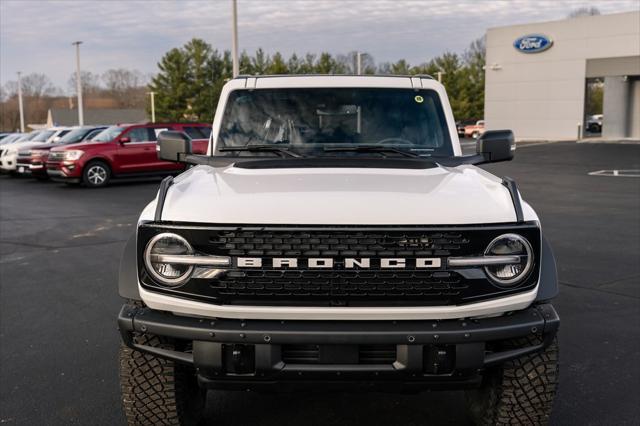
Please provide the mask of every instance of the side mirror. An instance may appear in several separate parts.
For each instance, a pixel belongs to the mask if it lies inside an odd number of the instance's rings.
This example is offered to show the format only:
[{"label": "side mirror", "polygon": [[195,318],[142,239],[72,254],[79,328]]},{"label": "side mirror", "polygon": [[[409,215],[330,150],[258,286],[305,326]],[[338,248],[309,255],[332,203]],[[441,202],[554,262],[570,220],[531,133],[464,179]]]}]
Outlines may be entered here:
[{"label": "side mirror", "polygon": [[126,137],[123,137],[119,138],[119,143],[123,144],[131,142],[131,140],[130,138],[125,136]]},{"label": "side mirror", "polygon": [[489,130],[491,131],[486,131],[477,139],[477,155],[483,157],[482,163],[492,163],[504,161],[509,161],[513,159],[516,146],[513,132],[510,130]]},{"label": "side mirror", "polygon": [[175,162],[183,162],[185,156],[192,153],[191,138],[185,133],[177,131],[163,131],[158,135],[157,148],[157,153],[160,160]]}]

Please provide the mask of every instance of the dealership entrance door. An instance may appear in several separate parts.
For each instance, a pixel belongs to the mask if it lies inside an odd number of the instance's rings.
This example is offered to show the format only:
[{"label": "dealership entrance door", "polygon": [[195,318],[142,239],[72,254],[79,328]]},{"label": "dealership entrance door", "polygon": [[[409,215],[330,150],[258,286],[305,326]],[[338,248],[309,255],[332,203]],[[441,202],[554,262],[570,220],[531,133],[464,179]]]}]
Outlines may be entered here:
[{"label": "dealership entrance door", "polygon": [[587,60],[586,68],[585,117],[583,127],[585,136],[601,136],[606,139],[614,139],[629,138],[640,139],[640,56],[594,59]]}]

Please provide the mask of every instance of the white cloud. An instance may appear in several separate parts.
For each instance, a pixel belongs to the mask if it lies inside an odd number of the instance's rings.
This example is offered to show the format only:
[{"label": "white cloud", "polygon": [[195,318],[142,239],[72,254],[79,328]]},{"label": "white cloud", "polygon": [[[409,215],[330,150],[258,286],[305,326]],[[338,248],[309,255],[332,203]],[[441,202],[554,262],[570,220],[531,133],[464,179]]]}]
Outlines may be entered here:
[{"label": "white cloud", "polygon": [[[411,63],[420,63],[445,51],[461,51],[474,39],[483,35],[488,27],[564,18],[573,9],[594,4],[588,0],[486,0],[482,1],[410,0],[383,1],[379,0],[239,0],[239,36],[241,49],[253,52],[260,46],[268,52],[280,51],[284,54],[328,51],[332,53],[345,53],[352,50],[363,50],[371,53],[378,62],[406,59]],[[37,1],[1,0],[0,5],[0,84],[15,78],[15,71],[47,73],[59,87],[66,88],[66,81],[74,69],[74,52],[70,42],[82,39],[82,68],[98,73],[113,67],[136,68],[144,72],[155,72],[157,62],[168,49],[181,45],[193,37],[203,38],[222,51],[230,47],[230,0],[148,1]],[[596,5],[603,13],[640,9],[639,0],[610,0]]]}]

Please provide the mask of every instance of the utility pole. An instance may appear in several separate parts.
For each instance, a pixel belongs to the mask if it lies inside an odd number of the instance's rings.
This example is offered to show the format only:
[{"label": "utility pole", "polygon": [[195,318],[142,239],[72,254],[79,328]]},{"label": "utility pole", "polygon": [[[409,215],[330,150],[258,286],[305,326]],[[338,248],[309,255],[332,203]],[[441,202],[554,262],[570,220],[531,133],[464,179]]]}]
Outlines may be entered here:
[{"label": "utility pole", "polygon": [[362,73],[362,54],[361,52],[357,52],[356,56],[357,58],[357,75],[361,75]]},{"label": "utility pole", "polygon": [[79,48],[82,41],[76,41],[71,44],[76,46],[76,83],[78,102],[78,117],[79,127],[84,125],[83,111],[82,84],[81,80],[80,63],[80,52]]},{"label": "utility pole", "polygon": [[233,79],[239,75],[238,48],[237,20],[237,0],[232,0],[232,49],[233,71]]},{"label": "utility pole", "polygon": [[21,79],[21,72],[17,72],[18,78],[18,100],[19,104],[20,126],[20,132],[23,133],[25,132],[24,121],[24,117],[23,100],[22,96]]},{"label": "utility pole", "polygon": [[151,119],[152,123],[155,123],[155,96],[156,92],[151,91],[146,93],[149,94],[151,98]]}]

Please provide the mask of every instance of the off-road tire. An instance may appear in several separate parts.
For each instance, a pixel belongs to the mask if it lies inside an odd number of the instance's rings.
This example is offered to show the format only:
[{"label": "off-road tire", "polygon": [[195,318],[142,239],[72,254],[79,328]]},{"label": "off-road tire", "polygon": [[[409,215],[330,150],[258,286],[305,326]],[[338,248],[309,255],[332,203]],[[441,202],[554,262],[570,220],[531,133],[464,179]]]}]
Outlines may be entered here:
[{"label": "off-road tire", "polygon": [[[206,392],[198,387],[195,370],[191,367],[160,358],[134,350],[122,344],[120,350],[120,375],[123,409],[129,426],[137,425],[196,425],[201,419],[205,404]],[[173,350],[175,346],[170,342],[164,341],[157,336],[149,335],[135,336],[136,343]]]},{"label": "off-road tire", "polygon": [[[544,425],[548,424],[557,388],[559,374],[558,361],[558,351],[557,338],[542,352],[523,357],[507,362],[499,368],[485,373],[482,388],[466,392],[468,407],[475,424],[484,426],[495,425]],[[504,345],[503,350],[539,344],[540,338],[533,336],[527,338],[515,339]]]},{"label": "off-road tire", "polygon": [[94,160],[85,165],[82,175],[82,182],[86,187],[93,188],[103,187],[109,184],[112,174],[111,169],[108,164],[103,161],[98,160]]}]

